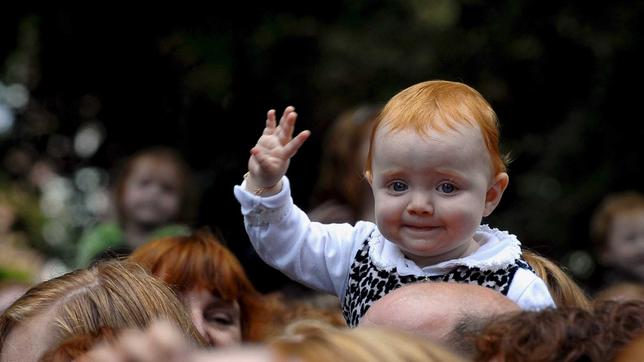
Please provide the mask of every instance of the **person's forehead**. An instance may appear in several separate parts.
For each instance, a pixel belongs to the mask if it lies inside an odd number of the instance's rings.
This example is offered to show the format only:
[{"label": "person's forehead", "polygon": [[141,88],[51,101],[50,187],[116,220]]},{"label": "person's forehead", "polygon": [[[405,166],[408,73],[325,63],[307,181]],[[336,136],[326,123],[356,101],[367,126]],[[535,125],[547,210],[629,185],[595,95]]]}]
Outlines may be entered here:
[{"label": "person's forehead", "polygon": [[631,209],[617,214],[616,213],[616,218],[635,220],[644,218],[644,205],[640,208]]},{"label": "person's forehead", "polygon": [[613,229],[618,229],[626,227],[640,228],[644,228],[644,207],[643,209],[633,210],[615,215],[613,219],[612,226]]},{"label": "person's forehead", "polygon": [[178,170],[178,165],[174,162],[172,160],[161,157],[148,156],[144,156],[136,160],[133,166],[134,170],[145,168],[163,168],[175,170]]},{"label": "person's forehead", "polygon": [[[449,156],[445,161],[455,166],[462,166],[467,168],[483,166],[486,170],[491,166],[491,157],[478,127],[461,127],[457,129],[429,129],[422,133],[413,129],[392,130],[386,127],[377,130],[373,146],[373,160],[379,162],[396,161],[397,157],[405,156],[399,153],[415,154],[428,151],[427,157],[444,150],[443,156]],[[423,164],[415,164],[416,167],[423,167]]]},{"label": "person's forehead", "polygon": [[204,306],[209,305],[214,305],[218,307],[224,308],[228,308],[234,310],[239,310],[240,308],[239,304],[237,300],[225,300],[217,296],[211,291],[205,288],[193,288],[181,294],[182,299],[186,301],[191,301],[192,303],[199,304]]},{"label": "person's forehead", "polygon": [[151,158],[144,158],[137,161],[132,169],[130,176],[141,177],[152,177],[176,179],[178,178],[180,172],[177,165],[167,160],[149,157]]}]

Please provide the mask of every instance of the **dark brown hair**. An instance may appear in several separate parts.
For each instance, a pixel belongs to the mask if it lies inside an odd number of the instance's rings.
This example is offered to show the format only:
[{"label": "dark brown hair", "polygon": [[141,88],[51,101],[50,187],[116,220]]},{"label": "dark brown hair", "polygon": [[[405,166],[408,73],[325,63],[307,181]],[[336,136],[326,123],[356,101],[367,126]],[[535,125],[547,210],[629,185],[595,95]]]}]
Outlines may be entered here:
[{"label": "dark brown hair", "polygon": [[566,307],[536,311],[525,311],[496,318],[489,323],[475,339],[476,353],[475,361],[488,361],[495,357],[507,362],[520,361],[576,361],[580,360],[593,361],[610,361],[620,349],[644,330],[644,303],[636,300],[626,302],[609,302],[598,304],[592,311],[574,307]]}]

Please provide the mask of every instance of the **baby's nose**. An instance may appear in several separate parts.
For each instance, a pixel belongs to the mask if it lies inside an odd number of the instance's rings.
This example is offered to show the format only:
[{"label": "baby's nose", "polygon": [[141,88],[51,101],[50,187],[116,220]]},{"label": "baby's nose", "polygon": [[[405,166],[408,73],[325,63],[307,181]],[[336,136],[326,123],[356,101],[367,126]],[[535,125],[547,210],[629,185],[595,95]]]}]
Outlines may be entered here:
[{"label": "baby's nose", "polygon": [[417,193],[413,195],[413,196],[411,201],[408,206],[408,211],[410,214],[423,215],[430,215],[434,213],[434,207],[431,198],[431,196],[425,193]]}]

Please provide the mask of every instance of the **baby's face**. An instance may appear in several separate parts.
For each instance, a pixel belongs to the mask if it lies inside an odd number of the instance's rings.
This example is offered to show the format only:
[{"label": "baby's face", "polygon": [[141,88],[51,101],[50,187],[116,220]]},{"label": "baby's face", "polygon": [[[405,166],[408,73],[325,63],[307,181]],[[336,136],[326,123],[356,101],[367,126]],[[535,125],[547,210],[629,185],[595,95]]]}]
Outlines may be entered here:
[{"label": "baby's face", "polygon": [[644,280],[644,209],[635,212],[620,214],[613,219],[607,241],[607,248],[604,259],[607,264],[616,266],[630,271],[637,275],[641,280]]},{"label": "baby's face", "polygon": [[420,267],[468,255],[479,247],[472,238],[483,217],[489,215],[495,206],[486,202],[488,190],[492,182],[491,161],[480,131],[476,128],[461,127],[457,131],[449,129],[442,131],[429,130],[427,136],[417,134],[413,129],[390,132],[385,128],[379,129],[374,140],[372,189],[374,193],[376,221],[383,236],[398,245],[409,259],[414,260]]},{"label": "baby's face", "polygon": [[180,205],[179,174],[175,166],[171,162],[149,158],[143,158],[136,162],[131,173],[126,182],[123,200],[126,217],[131,222],[147,227],[157,227],[173,221],[177,216]]}]

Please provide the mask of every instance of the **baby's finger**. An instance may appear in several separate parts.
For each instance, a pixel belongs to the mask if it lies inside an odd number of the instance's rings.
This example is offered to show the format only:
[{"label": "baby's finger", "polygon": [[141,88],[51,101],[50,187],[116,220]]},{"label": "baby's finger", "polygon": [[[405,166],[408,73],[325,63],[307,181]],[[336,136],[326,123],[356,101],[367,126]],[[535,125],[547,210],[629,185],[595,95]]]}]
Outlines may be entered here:
[{"label": "baby's finger", "polygon": [[267,112],[266,126],[263,131],[262,135],[270,135],[274,133],[276,128],[275,115],[275,111],[272,109]]},{"label": "baby's finger", "polygon": [[280,119],[278,126],[283,126],[285,121],[286,121],[291,113],[294,112],[295,108],[292,106],[287,106],[284,111]]},{"label": "baby's finger", "polygon": [[276,128],[275,111],[276,110],[272,109],[267,112],[266,128],[274,130]]},{"label": "baby's finger", "polygon": [[294,130],[295,123],[297,118],[297,112],[291,112],[281,123],[278,129],[278,136],[283,144],[285,144],[291,140]]},{"label": "baby's finger", "polygon": [[306,130],[301,132],[287,144],[284,147],[284,155],[286,158],[290,158],[294,156],[302,145],[308,138],[310,135],[310,131]]},{"label": "baby's finger", "polygon": [[294,107],[289,105],[285,109],[280,120],[280,122],[288,117],[289,114],[295,110],[295,108]]}]

